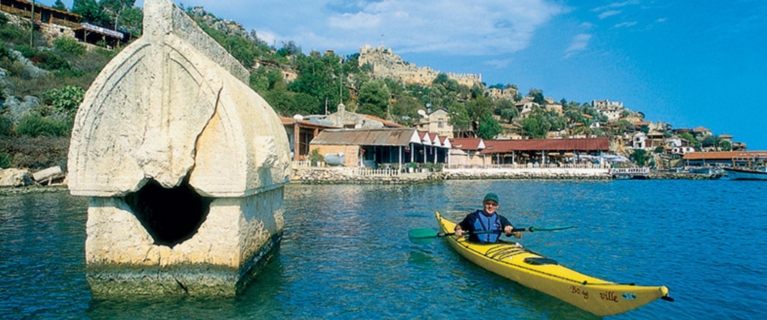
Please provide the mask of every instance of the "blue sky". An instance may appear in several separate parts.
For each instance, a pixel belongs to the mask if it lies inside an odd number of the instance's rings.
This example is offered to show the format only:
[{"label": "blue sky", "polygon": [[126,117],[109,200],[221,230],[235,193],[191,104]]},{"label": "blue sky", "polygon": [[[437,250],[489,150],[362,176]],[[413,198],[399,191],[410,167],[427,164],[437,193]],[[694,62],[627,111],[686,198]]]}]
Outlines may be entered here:
[{"label": "blue sky", "polygon": [[[355,53],[366,44],[389,47],[407,62],[445,72],[481,74],[486,84],[516,84],[523,94],[533,88],[542,89],[546,97],[584,103],[599,100],[621,101],[628,109],[644,112],[646,120],[668,122],[675,128],[707,127],[716,135],[726,133],[734,136],[734,140],[747,143],[749,150],[767,150],[767,1],[757,0],[588,1],[506,0],[489,1],[429,0],[412,1],[398,0],[300,0],[294,1],[189,0],[173,2],[187,6],[200,6],[220,18],[240,22],[247,31],[255,30],[261,38],[280,47],[283,41],[293,41],[305,51],[331,49],[342,55]],[[56,0],[44,0],[37,3],[51,5]],[[73,0],[63,1],[70,8]]]}]

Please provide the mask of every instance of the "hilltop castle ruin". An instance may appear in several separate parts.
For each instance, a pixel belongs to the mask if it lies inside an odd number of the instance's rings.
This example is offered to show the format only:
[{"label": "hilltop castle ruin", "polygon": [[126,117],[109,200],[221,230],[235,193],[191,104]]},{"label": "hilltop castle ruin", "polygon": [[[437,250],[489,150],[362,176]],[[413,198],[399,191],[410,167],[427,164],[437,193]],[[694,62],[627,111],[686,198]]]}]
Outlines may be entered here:
[{"label": "hilltop castle ruin", "polygon": [[[366,45],[360,49],[359,63],[360,67],[366,64],[370,65],[373,74],[373,78],[379,79],[386,78],[396,79],[409,84],[413,83],[425,86],[430,84],[441,72],[427,67],[418,68],[414,64],[406,63],[398,56],[394,54],[391,49],[380,46],[374,49],[370,45]],[[456,80],[459,84],[471,87],[476,84],[480,86],[482,82],[481,75],[445,73],[450,78]]]}]

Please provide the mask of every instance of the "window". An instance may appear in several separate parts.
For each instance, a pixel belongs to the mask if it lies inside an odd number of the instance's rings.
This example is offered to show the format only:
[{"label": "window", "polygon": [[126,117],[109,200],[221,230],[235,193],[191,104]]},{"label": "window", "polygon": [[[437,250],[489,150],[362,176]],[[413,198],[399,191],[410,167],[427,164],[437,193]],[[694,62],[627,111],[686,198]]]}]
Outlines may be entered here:
[{"label": "window", "polygon": [[438,123],[438,128],[443,128],[444,126],[444,120],[441,118],[439,118]]}]

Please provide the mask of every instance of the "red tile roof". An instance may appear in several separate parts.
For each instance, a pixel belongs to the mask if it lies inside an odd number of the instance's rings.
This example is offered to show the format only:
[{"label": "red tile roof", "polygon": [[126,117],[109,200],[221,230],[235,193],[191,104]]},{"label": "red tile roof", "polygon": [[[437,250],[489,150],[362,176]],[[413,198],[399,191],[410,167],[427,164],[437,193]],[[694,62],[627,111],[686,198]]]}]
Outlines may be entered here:
[{"label": "red tile roof", "polygon": [[513,151],[605,151],[609,151],[609,138],[604,137],[602,138],[571,139],[542,139],[520,140],[485,140],[486,148],[481,152],[482,154],[505,153],[509,153]]}]

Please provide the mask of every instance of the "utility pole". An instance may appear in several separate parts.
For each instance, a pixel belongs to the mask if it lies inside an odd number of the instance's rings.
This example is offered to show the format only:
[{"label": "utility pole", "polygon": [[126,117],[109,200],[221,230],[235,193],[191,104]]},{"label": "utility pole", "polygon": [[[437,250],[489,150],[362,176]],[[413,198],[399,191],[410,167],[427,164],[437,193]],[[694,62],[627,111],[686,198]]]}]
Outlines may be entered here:
[{"label": "utility pole", "polygon": [[34,37],[34,16],[35,4],[35,0],[32,1],[31,11],[31,15],[30,22],[31,26],[30,31],[30,47],[34,47],[33,41]]}]

